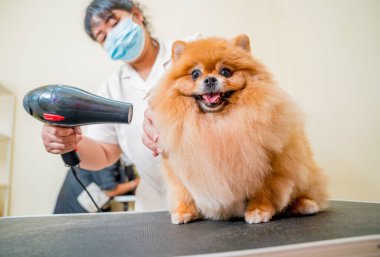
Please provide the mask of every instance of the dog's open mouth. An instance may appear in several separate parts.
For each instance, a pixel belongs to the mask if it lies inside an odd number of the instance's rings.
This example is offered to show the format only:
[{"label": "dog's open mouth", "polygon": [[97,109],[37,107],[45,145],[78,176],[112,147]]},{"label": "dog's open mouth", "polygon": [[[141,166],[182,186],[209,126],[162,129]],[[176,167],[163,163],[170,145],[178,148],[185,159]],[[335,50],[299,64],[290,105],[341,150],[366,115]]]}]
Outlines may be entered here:
[{"label": "dog's open mouth", "polygon": [[202,111],[207,112],[213,112],[221,110],[224,106],[224,105],[228,103],[229,98],[231,97],[234,92],[235,91],[229,91],[227,92],[212,92],[199,95],[194,95],[195,100],[197,101]]}]

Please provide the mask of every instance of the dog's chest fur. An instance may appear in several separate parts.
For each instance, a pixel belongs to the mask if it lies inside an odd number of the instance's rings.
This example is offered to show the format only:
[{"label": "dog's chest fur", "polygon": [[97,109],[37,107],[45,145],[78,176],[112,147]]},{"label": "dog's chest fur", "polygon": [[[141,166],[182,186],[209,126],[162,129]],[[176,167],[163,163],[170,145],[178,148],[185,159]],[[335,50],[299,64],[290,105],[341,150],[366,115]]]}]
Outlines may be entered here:
[{"label": "dog's chest fur", "polygon": [[172,166],[174,171],[191,194],[198,208],[206,218],[221,219],[233,216],[243,216],[247,198],[250,197],[262,187],[263,181],[270,170],[269,160],[266,151],[259,144],[257,138],[257,132],[251,127],[247,127],[247,124],[240,124],[232,120],[204,119],[192,124],[183,124],[183,129],[176,143],[175,151],[171,152],[169,160]]}]

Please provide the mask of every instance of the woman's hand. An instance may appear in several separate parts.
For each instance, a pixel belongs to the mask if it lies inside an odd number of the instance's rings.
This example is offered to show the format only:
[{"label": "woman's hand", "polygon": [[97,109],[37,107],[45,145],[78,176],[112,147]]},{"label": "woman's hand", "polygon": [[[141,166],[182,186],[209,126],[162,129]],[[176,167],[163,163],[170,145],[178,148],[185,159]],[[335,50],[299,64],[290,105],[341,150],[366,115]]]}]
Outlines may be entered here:
[{"label": "woman's hand", "polygon": [[75,149],[77,145],[82,138],[82,132],[80,127],[68,128],[59,127],[46,124],[44,124],[41,134],[46,151],[55,154],[61,154],[69,152]]},{"label": "woman's hand", "polygon": [[157,130],[154,125],[152,119],[152,110],[149,106],[145,111],[144,115],[144,119],[143,128],[144,132],[142,137],[142,141],[146,147],[150,149],[153,153],[153,156],[158,156],[162,151],[158,146],[159,135]]}]

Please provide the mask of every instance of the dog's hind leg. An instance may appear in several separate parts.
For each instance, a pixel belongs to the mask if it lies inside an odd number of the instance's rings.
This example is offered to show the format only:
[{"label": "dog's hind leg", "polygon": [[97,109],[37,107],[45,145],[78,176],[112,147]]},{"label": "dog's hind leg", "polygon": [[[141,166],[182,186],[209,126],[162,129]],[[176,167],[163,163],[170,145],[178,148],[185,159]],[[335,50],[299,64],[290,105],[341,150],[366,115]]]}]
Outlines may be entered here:
[{"label": "dog's hind leg", "polygon": [[318,204],[313,200],[305,197],[300,197],[293,202],[289,208],[288,211],[290,214],[301,215],[309,215],[314,214],[319,212],[320,208]]}]

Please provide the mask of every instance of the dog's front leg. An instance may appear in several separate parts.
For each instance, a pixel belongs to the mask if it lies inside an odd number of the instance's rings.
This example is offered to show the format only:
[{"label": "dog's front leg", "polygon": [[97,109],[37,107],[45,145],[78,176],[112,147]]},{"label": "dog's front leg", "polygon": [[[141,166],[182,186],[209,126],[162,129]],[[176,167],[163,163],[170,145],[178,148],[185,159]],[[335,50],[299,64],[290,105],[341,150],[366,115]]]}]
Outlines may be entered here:
[{"label": "dog's front leg", "polygon": [[193,199],[188,191],[178,177],[173,171],[167,159],[163,159],[163,167],[167,175],[168,183],[168,194],[169,206],[171,214],[171,222],[174,224],[184,224],[197,219],[201,219],[201,215],[197,208]]},{"label": "dog's front leg", "polygon": [[270,190],[263,188],[261,192],[257,194],[253,197],[249,199],[248,199],[246,211],[244,216],[246,221],[247,222],[251,224],[256,223],[269,222],[276,212],[276,210],[273,204],[270,200],[271,198],[271,194]]}]

